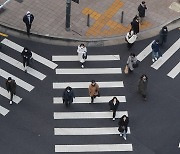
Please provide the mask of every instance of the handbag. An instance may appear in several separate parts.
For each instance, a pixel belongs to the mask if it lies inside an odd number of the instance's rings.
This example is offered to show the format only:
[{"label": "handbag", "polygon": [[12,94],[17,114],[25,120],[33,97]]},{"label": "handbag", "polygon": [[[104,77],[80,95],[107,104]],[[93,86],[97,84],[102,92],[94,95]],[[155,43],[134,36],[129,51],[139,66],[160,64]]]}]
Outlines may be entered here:
[{"label": "handbag", "polygon": [[83,57],[82,55],[83,59],[87,59],[87,53],[83,53]]},{"label": "handbag", "polygon": [[126,64],[124,71],[125,74],[128,74],[129,70],[128,66]]},{"label": "handbag", "polygon": [[134,63],[133,64],[133,68],[137,68],[139,66],[138,62]]}]

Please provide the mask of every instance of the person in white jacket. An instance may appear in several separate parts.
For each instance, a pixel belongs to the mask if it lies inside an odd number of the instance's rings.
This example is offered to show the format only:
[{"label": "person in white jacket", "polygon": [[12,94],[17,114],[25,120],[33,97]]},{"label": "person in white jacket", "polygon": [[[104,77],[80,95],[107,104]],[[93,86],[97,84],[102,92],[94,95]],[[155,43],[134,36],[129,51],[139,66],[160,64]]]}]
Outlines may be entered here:
[{"label": "person in white jacket", "polygon": [[137,39],[137,35],[133,33],[135,32],[132,30],[130,30],[127,34],[125,38],[125,40],[126,40],[128,44],[127,45],[128,49],[132,49],[131,48],[136,40]]},{"label": "person in white jacket", "polygon": [[78,47],[77,51],[79,60],[81,64],[81,67],[84,68],[84,63],[87,58],[87,49],[84,44],[80,44]]}]

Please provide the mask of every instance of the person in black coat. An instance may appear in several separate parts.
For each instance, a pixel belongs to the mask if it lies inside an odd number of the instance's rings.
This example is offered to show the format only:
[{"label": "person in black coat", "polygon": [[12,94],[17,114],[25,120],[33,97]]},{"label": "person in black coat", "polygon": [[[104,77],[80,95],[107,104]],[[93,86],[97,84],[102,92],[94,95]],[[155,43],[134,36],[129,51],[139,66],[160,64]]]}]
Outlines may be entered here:
[{"label": "person in black coat", "polygon": [[167,42],[167,38],[168,32],[167,26],[164,26],[160,31],[159,35],[160,33],[160,38],[159,43],[161,46],[165,43]]},{"label": "person in black coat", "polygon": [[63,93],[62,100],[63,98],[63,103],[65,103],[66,107],[69,107],[72,102],[73,102],[73,98],[75,98],[75,96],[72,88],[68,86],[69,87],[66,87]]},{"label": "person in black coat", "polygon": [[146,1],[142,1],[142,3],[138,6],[138,10],[140,19],[140,23],[142,24],[143,19],[145,16],[145,12],[147,8],[145,2]]},{"label": "person in black coat", "polygon": [[128,124],[129,124],[129,118],[125,115],[123,115],[120,119],[118,124],[119,126],[118,131],[120,132],[120,136],[122,136],[126,141],[126,136]]},{"label": "person in black coat", "polygon": [[14,79],[13,81],[11,77],[8,77],[7,81],[6,79],[6,88],[9,94],[10,91],[10,105],[12,105],[13,101],[12,103],[13,97],[13,96],[16,92],[16,83]]},{"label": "person in black coat", "polygon": [[32,23],[34,19],[34,15],[29,12],[31,11],[27,11],[26,15],[24,15],[23,20],[23,22],[26,24],[27,32],[28,37],[30,35],[30,31]]},{"label": "person in black coat", "polygon": [[113,112],[113,122],[115,120],[116,112],[118,108],[119,104],[119,100],[115,97],[113,97],[113,99],[109,101],[110,110],[114,111]]},{"label": "person in black coat", "polygon": [[140,33],[139,32],[139,17],[136,15],[133,19],[133,21],[131,23],[131,30],[135,31],[134,32],[134,34]]},{"label": "person in black coat", "polygon": [[144,74],[140,77],[138,85],[138,91],[142,96],[145,102],[147,100],[147,96],[145,95],[147,95],[147,91],[148,77]]},{"label": "person in black coat", "polygon": [[23,58],[23,65],[25,69],[25,73],[27,70],[27,66],[29,66],[29,62],[32,56],[32,52],[27,48],[25,47],[22,52],[21,55]]}]

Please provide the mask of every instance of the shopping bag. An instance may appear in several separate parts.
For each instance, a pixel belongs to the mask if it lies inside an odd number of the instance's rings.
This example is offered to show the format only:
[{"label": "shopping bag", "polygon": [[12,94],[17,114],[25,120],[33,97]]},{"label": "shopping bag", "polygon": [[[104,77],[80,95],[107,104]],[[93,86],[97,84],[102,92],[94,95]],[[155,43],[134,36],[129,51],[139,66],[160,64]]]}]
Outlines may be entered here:
[{"label": "shopping bag", "polygon": [[126,64],[124,71],[125,74],[128,74],[129,69],[127,65]]}]

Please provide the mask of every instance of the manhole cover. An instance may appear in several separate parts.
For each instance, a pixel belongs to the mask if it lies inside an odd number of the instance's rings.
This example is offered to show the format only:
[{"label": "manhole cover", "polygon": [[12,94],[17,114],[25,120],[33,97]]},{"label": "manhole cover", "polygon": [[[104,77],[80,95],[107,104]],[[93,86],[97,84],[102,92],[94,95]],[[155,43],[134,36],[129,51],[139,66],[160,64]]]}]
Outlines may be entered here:
[{"label": "manhole cover", "polygon": [[180,3],[174,2],[168,7],[171,9],[177,12],[180,12]]}]

